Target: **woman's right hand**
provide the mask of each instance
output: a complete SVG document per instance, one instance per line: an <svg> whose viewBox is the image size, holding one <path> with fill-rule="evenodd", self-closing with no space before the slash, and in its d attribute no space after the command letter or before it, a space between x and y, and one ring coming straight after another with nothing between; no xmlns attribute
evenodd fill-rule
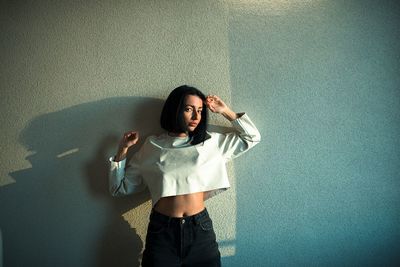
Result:
<svg viewBox="0 0 400 267"><path fill-rule="evenodd" d="M139 140L139 132L135 131L125 132L124 134L121 140L120 139L119 147L118 151L114 158L115 161L118 162L126 158L127 154L129 148L136 144Z"/></svg>
<svg viewBox="0 0 400 267"><path fill-rule="evenodd" d="M128 149L132 146L136 144L139 140L139 132L135 131L131 131L124 133L124 134L121 140L120 141L120 145L119 143L120 149Z"/></svg>

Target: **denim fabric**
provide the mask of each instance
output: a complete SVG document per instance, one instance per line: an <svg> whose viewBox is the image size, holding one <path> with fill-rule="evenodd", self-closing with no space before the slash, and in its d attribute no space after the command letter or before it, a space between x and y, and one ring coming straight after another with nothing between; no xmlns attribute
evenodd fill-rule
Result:
<svg viewBox="0 0 400 267"><path fill-rule="evenodd" d="M167 267L181 267L185 266L196 267L198 266L217 267L221 266L220 254L215 234L211 220L205 208L203 211L195 215L181 218L172 218L159 213L153 210L151 214L147 232L145 249L143 253L142 267L154 267L158 266Z"/></svg>

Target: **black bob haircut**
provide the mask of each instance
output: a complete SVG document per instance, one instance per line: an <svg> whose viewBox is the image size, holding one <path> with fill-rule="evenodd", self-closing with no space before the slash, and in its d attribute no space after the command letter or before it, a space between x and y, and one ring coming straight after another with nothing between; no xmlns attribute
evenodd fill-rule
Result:
<svg viewBox="0 0 400 267"><path fill-rule="evenodd" d="M185 102L186 96L191 95L197 96L202 99L203 103L203 107L201 113L201 119L199 123L193 132L189 132L189 135L192 139L191 144L195 145L205 141L209 136L207 133L208 113L205 103L206 98L204 94L199 90L197 88L185 85L183 85L176 88L171 92L166 100L161 113L160 122L162 128L167 131L173 133L183 133L187 132L186 126L184 122L183 114L185 106Z"/></svg>

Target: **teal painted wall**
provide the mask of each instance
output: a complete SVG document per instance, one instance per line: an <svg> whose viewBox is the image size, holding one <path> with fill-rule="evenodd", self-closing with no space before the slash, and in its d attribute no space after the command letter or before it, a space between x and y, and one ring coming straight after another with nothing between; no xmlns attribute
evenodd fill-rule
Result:
<svg viewBox="0 0 400 267"><path fill-rule="evenodd" d="M240 6L230 13L229 33L232 98L235 107L250 110L262 133L263 141L249 156L236 162L237 173L237 254L226 262L226 266L400 266L400 260L400 126L400 5L395 1L294 1L290 4L280 1L270 1L252 7ZM271 2L282 3L272 7Z"/></svg>

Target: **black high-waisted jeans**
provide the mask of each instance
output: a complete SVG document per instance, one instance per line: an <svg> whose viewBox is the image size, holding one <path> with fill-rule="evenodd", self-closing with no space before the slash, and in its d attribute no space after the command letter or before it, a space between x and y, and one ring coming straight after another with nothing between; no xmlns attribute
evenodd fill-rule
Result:
<svg viewBox="0 0 400 267"><path fill-rule="evenodd" d="M168 267L176 267L187 266L194 267L198 266L217 267L221 266L220 254L215 234L211 220L206 209L196 215L180 218L169 217L153 210L151 214L147 232L145 249L143 253L142 264L143 267L157 266Z"/></svg>

